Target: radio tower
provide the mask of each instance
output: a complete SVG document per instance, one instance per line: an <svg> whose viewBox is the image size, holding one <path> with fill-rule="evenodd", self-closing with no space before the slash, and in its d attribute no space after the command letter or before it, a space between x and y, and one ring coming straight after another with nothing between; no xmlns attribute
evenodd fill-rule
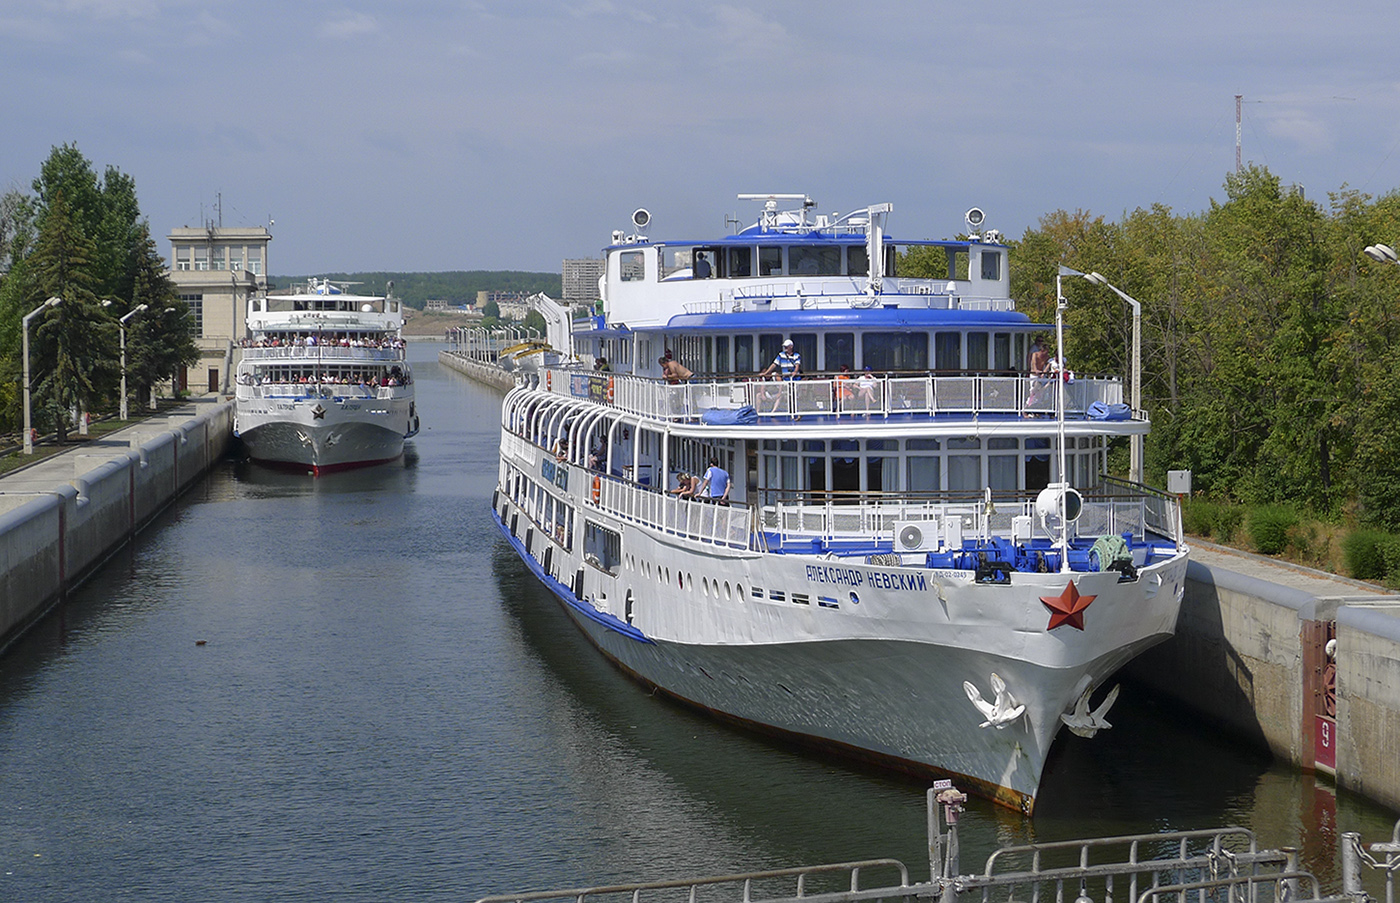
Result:
<svg viewBox="0 0 1400 903"><path fill-rule="evenodd" d="M1235 157L1236 173L1240 172L1242 168L1241 159L1241 124L1242 94L1235 94L1236 118L1236 128Z"/></svg>

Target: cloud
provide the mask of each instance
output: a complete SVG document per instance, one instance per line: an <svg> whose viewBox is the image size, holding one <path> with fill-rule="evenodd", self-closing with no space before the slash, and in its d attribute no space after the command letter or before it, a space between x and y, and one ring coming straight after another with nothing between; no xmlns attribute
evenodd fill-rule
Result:
<svg viewBox="0 0 1400 903"><path fill-rule="evenodd" d="M348 39L362 35L380 32L380 27L376 19L368 14L357 12L346 12L331 20L322 24L318 30L319 34L323 37L337 39Z"/></svg>
<svg viewBox="0 0 1400 903"><path fill-rule="evenodd" d="M1291 141L1307 152L1316 153L1332 150L1335 146L1335 137L1328 125L1316 116L1295 109L1271 113L1265 130L1272 136Z"/></svg>

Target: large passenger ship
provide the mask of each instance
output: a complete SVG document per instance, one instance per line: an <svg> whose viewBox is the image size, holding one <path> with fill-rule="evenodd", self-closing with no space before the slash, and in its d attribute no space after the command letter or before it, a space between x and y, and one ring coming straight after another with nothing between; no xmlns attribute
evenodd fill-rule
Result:
<svg viewBox="0 0 1400 903"><path fill-rule="evenodd" d="M575 362L521 375L503 403L500 480L492 505L506 539L597 647L632 676L692 706L756 729L905 771L952 776L984 796L1031 813L1052 742L1064 727L1088 737L1104 727L1117 690L1105 685L1120 666L1174 632L1188 562L1174 496L1104 474L1110 440L1146 434L1146 413L1124 406L1119 378L1068 375L1061 329L1032 322L1010 299L1007 248L969 212L967 240L898 241L884 232L890 205L819 216L804 195L741 196L765 205L756 225L714 241L654 240L645 209L607 247L599 313L574 325ZM938 278L903 275L932 254Z"/></svg>
<svg viewBox="0 0 1400 903"><path fill-rule="evenodd" d="M247 321L250 337L244 341L236 378L234 432L254 460L278 466L304 468L314 473L387 462L402 455L405 440L419 431L412 374L404 352L402 302L393 297L349 294L345 286L322 280L288 294L267 294L249 299Z"/></svg>

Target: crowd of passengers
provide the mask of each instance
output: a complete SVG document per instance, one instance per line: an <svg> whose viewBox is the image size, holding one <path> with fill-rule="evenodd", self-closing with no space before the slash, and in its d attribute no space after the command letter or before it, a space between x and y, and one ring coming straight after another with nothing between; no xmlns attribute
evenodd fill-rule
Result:
<svg viewBox="0 0 1400 903"><path fill-rule="evenodd" d="M404 349L404 339L395 336L366 335L346 333L279 333L264 335L254 339L243 339L240 344L246 348L294 347L331 347L389 349Z"/></svg>
<svg viewBox="0 0 1400 903"><path fill-rule="evenodd" d="M406 386L412 384L412 376L398 367L392 367L385 373L366 374L362 371L339 370L317 373L313 371L278 371L240 374L237 380L241 385L291 385L320 384L349 385L370 388Z"/></svg>

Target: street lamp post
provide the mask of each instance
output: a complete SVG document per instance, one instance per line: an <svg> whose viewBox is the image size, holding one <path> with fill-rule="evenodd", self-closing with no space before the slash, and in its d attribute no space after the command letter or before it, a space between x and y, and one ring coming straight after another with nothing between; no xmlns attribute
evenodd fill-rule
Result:
<svg viewBox="0 0 1400 903"><path fill-rule="evenodd" d="M31 387L28 331L30 321L47 308L55 307L63 302L59 297L50 297L42 305L22 318L23 387L23 455L33 455L30 391Z"/></svg>
<svg viewBox="0 0 1400 903"><path fill-rule="evenodd" d="M1081 274L1089 282L1106 287L1131 306L1133 320L1132 329L1131 374L1131 405L1134 419L1141 413L1141 364L1140 357L1141 335L1141 310L1140 303L1113 285L1103 276L1097 272ZM1140 432L1131 436L1130 479L1140 484L1143 480L1143 437Z"/></svg>
<svg viewBox="0 0 1400 903"><path fill-rule="evenodd" d="M120 419L125 422L128 417L127 369L126 346L126 322L140 312L148 309L148 305L143 303L138 305L118 320L120 336L121 364L121 382Z"/></svg>

